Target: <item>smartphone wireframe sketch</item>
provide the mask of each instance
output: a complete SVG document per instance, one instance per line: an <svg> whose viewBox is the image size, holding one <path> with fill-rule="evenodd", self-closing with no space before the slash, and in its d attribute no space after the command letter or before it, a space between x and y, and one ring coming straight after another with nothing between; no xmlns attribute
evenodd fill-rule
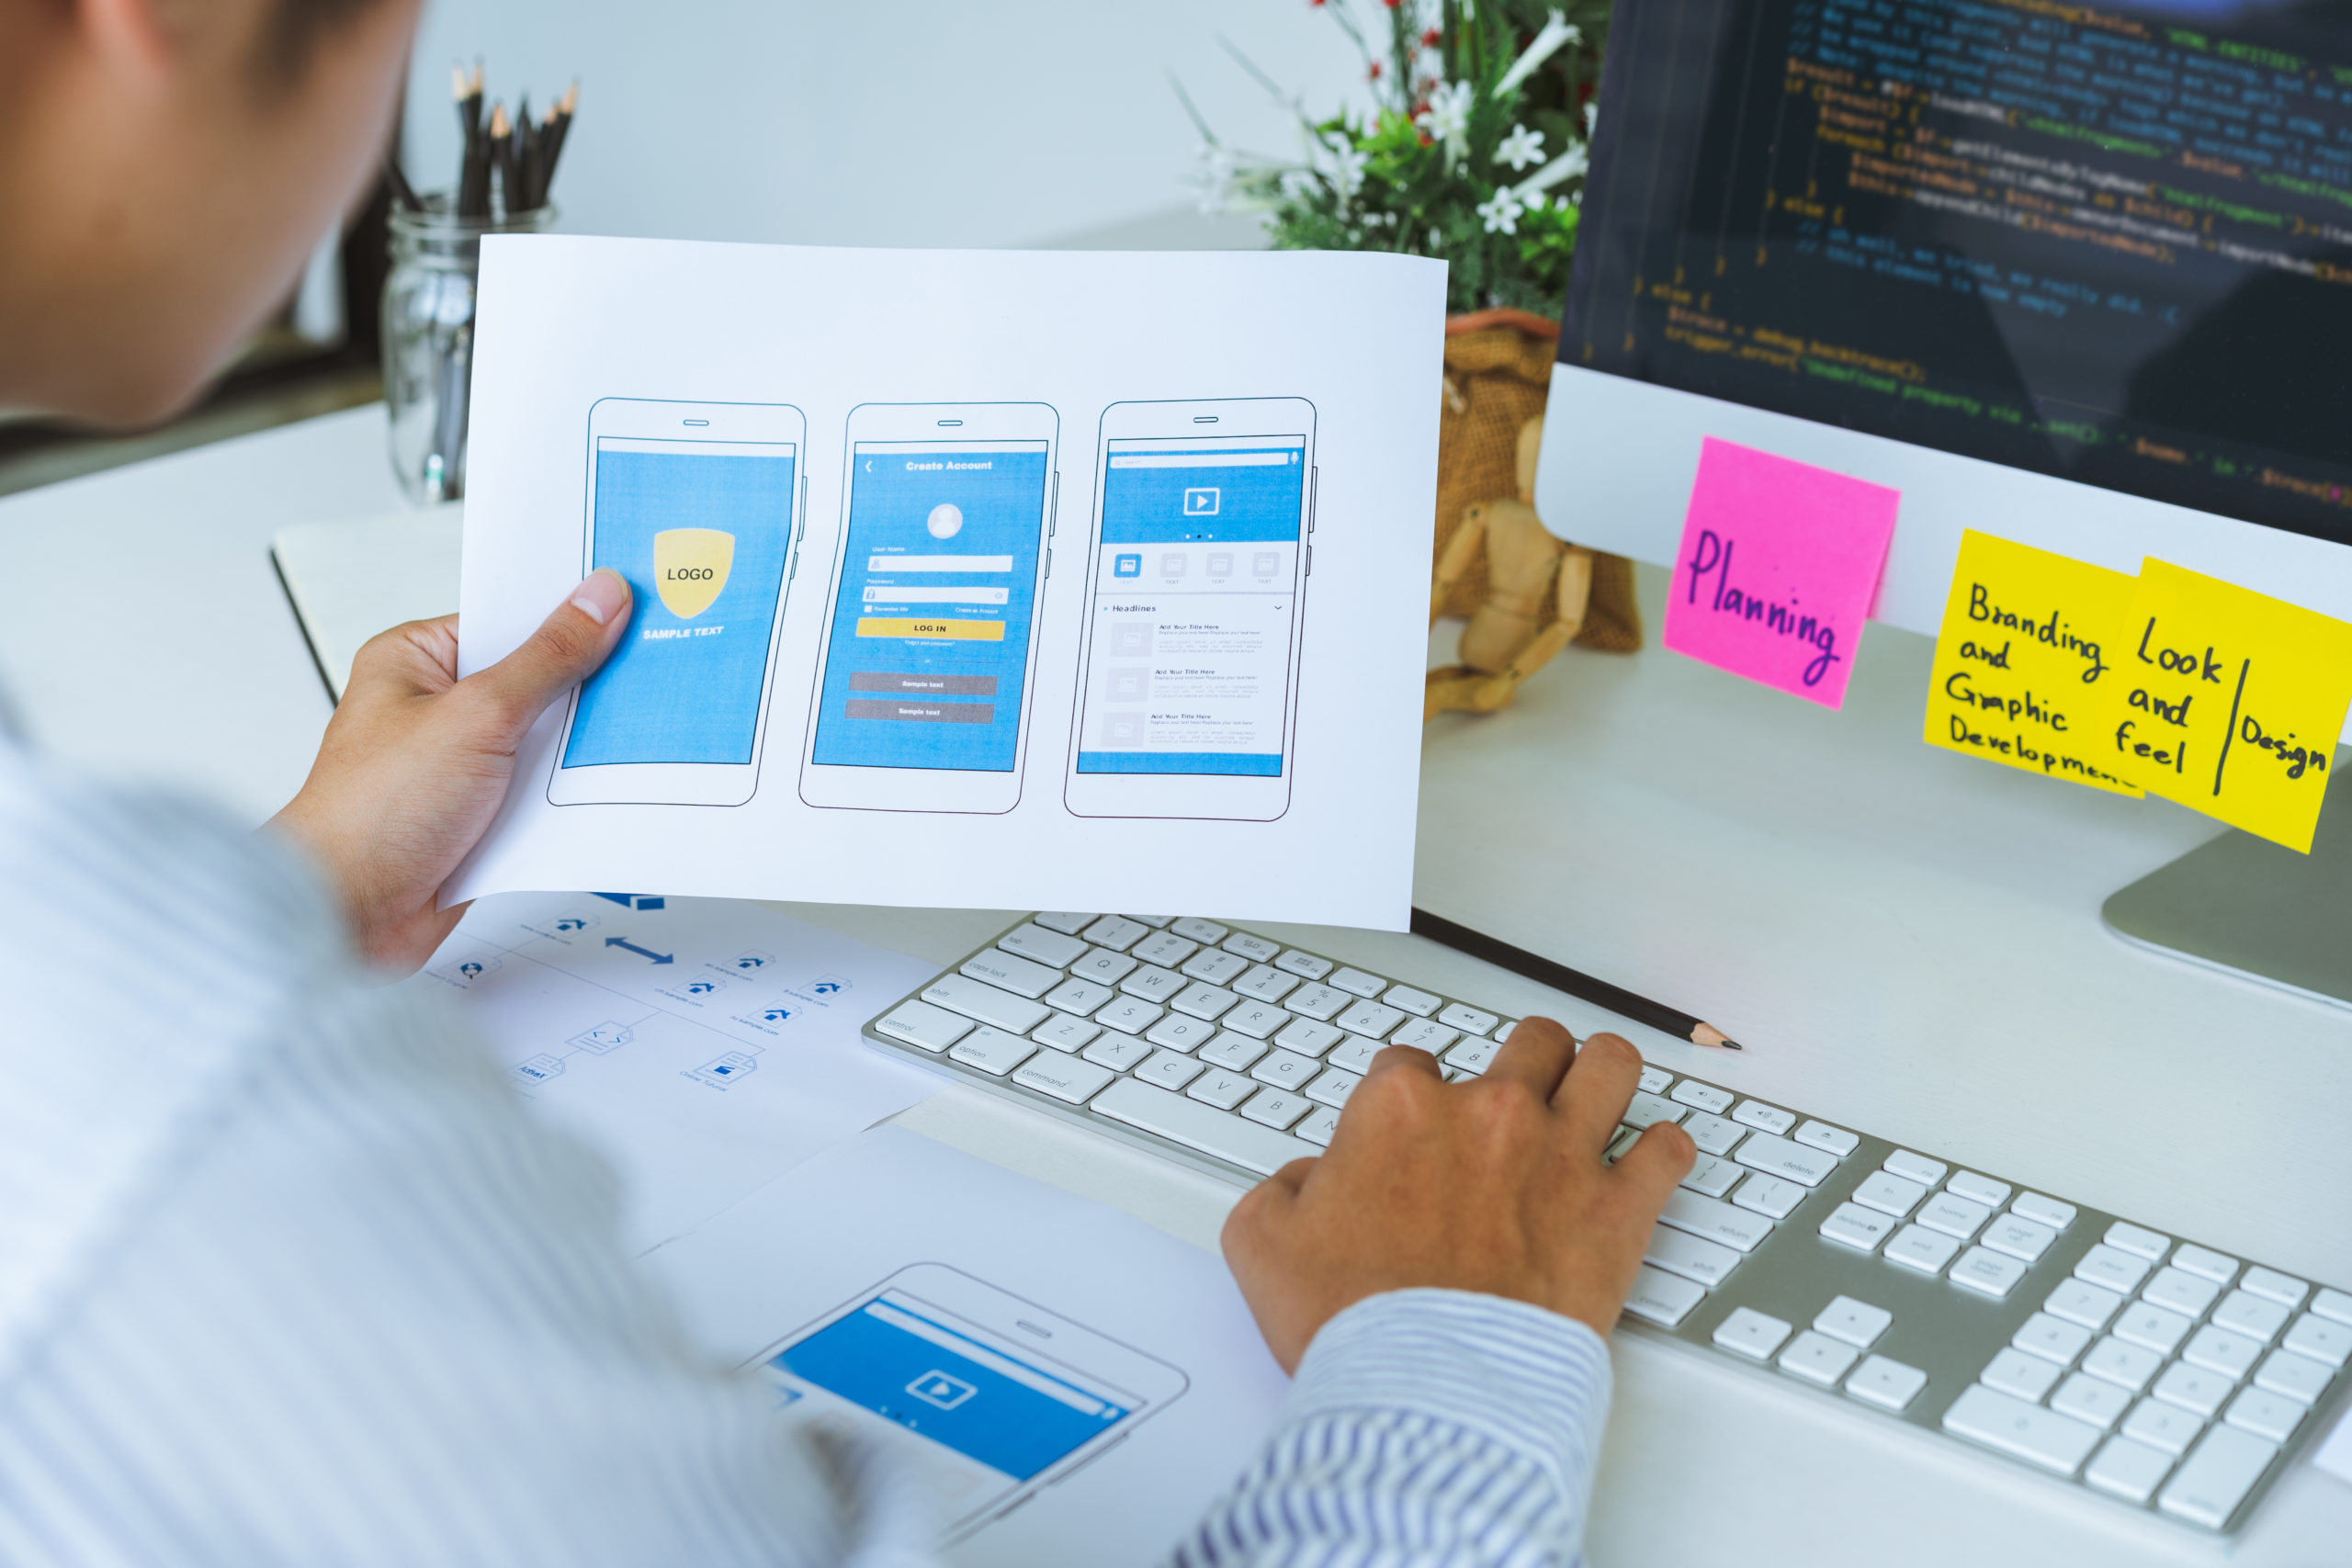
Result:
<svg viewBox="0 0 2352 1568"><path fill-rule="evenodd" d="M552 805L627 803L741 806L755 794L794 544L803 525L805 418L792 406L604 399L590 409L583 572L609 566L628 581L633 596L630 624L610 659L571 698L547 788Z"/></svg>
<svg viewBox="0 0 2352 1568"><path fill-rule="evenodd" d="M763 1351L753 1361L778 1393L786 1420L845 1433L877 1435L902 1446L951 1519L945 1538L960 1540L1086 1465L1187 1390L1190 1382L1180 1369L944 1264L910 1265Z"/></svg>
<svg viewBox="0 0 2352 1568"><path fill-rule="evenodd" d="M1047 570L1057 491L1057 413L1041 403L860 404L848 418L842 513L800 774L800 797L812 807L940 812L1004 813L1020 801L1036 656L1036 608Z"/></svg>
<svg viewBox="0 0 2352 1568"><path fill-rule="evenodd" d="M1300 398L1114 403L1103 412L1098 455L1078 692L1064 796L1069 810L1080 816L1275 820L1287 811L1292 788L1303 620L1317 484L1315 407Z"/></svg>

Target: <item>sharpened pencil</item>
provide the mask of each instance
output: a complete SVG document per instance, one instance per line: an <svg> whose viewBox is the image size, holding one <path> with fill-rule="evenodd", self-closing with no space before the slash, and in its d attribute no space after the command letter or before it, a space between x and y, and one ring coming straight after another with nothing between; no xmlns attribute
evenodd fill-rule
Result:
<svg viewBox="0 0 2352 1568"><path fill-rule="evenodd" d="M1744 1051L1744 1047L1713 1024L1479 931L1414 908L1409 919L1412 932L1490 963L1668 1034L1705 1047Z"/></svg>

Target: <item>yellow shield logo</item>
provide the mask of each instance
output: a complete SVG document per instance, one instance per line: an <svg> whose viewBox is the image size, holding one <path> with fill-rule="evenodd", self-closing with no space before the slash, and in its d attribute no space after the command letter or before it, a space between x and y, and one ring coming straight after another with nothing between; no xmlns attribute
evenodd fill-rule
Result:
<svg viewBox="0 0 2352 1568"><path fill-rule="evenodd" d="M682 528L658 532L654 537L654 560L658 592L663 604L677 617L690 620L708 608L722 591L729 577L735 542L733 534L709 528Z"/></svg>

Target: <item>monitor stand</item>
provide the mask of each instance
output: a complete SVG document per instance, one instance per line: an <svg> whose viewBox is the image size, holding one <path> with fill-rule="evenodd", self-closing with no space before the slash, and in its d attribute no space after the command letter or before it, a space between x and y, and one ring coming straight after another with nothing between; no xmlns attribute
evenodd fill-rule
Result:
<svg viewBox="0 0 2352 1568"><path fill-rule="evenodd" d="M2323 812L2309 856L2233 829L2109 897L2101 912L2108 926L2129 942L2324 1002L2352 1007L2352 800L2338 799L2333 811Z"/></svg>

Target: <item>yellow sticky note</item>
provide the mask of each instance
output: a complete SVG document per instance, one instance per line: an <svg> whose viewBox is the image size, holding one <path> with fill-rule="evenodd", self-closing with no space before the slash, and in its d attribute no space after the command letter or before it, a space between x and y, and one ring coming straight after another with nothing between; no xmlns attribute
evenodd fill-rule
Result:
<svg viewBox="0 0 2352 1568"><path fill-rule="evenodd" d="M1936 649L1924 730L1928 743L2003 764L2137 797L2143 793L2111 763L2104 728L2108 693L2124 678L2117 665L2136 581L2129 575L1972 530L1964 532Z"/></svg>
<svg viewBox="0 0 2352 1568"><path fill-rule="evenodd" d="M2302 852L2309 852L2335 746L2352 697L2352 625L2152 558L2144 562L2132 606L2109 709L2109 763L2149 791Z"/></svg>

